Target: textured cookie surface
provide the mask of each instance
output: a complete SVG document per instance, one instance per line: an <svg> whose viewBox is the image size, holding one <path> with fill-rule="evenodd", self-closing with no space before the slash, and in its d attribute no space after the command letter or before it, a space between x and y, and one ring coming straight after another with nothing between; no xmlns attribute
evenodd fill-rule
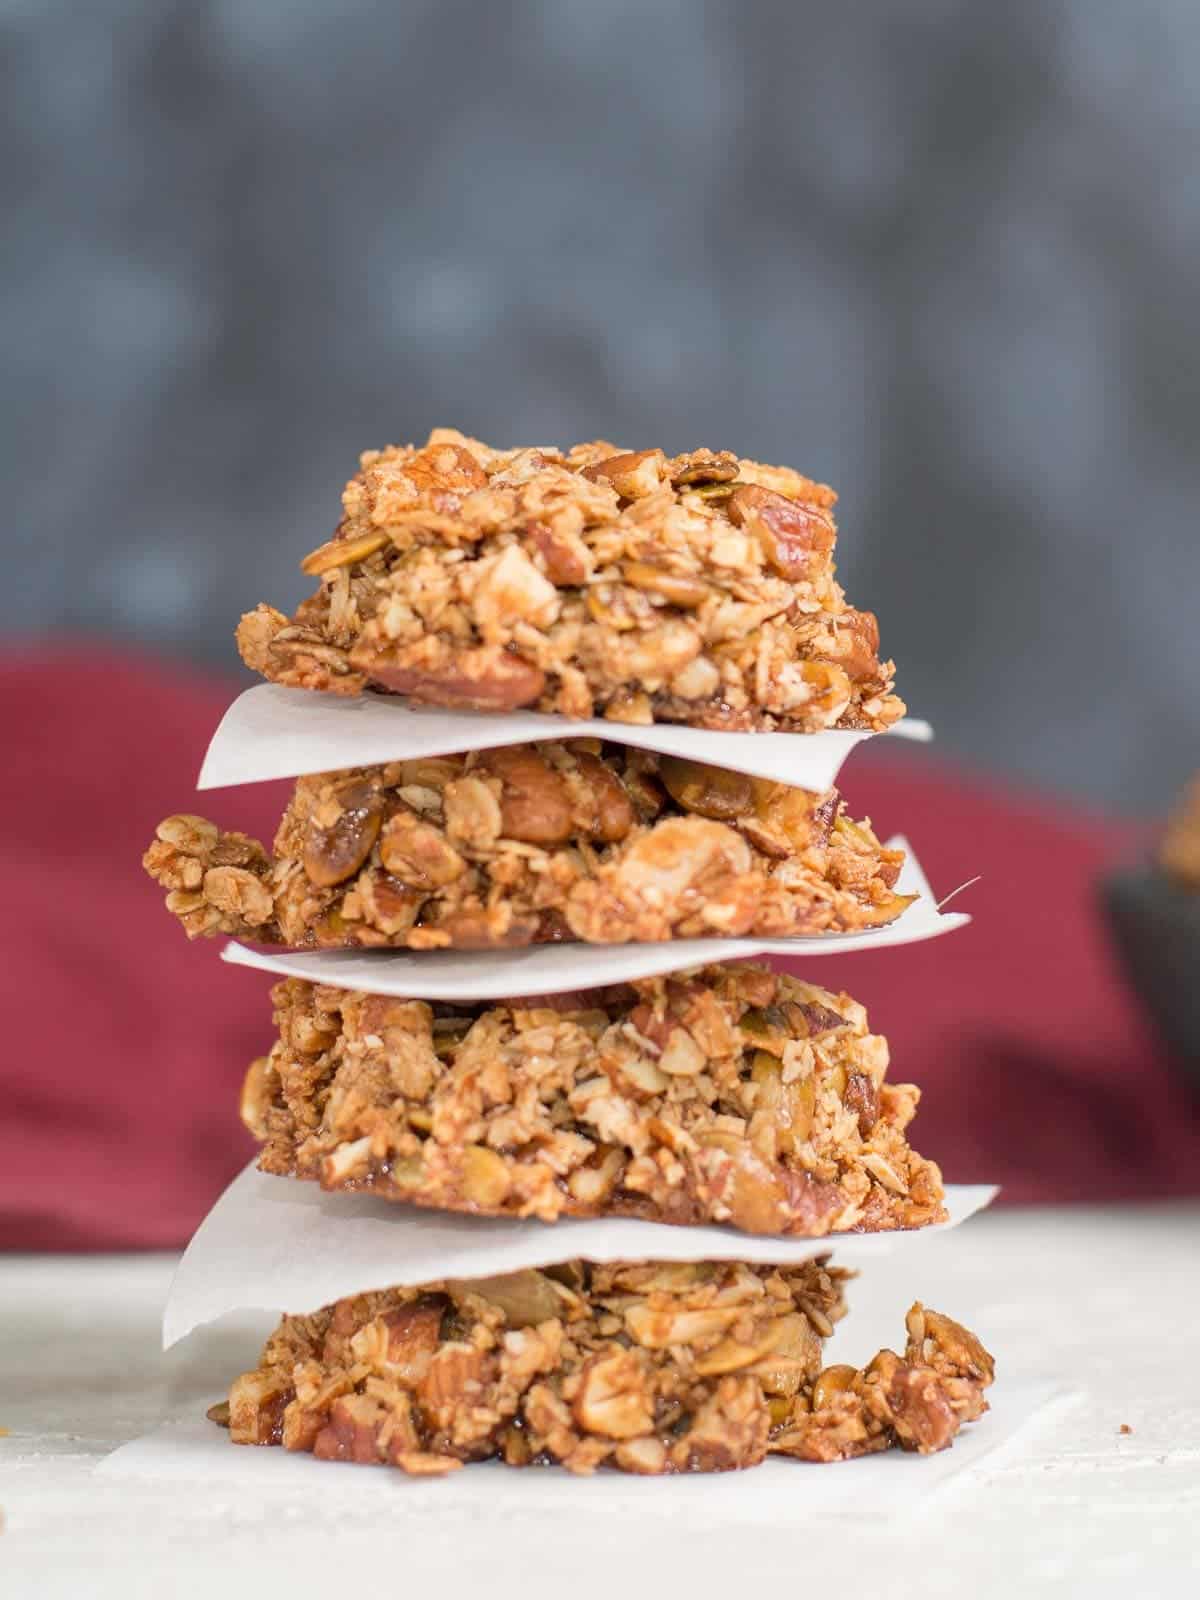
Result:
<svg viewBox="0 0 1200 1600"><path fill-rule="evenodd" d="M248 666L275 682L348 695L368 687L435 704L500 711L520 707L635 723L663 720L724 729L886 728L905 710L893 691L893 664L880 660L876 617L848 605L834 575L834 492L796 472L704 449L669 458L660 450L622 451L602 442L557 449L496 450L452 430L436 430L425 445L366 452L343 497L343 517L335 536L302 563L321 586L290 618L266 604L245 615L238 629L238 646Z"/></svg>
<svg viewBox="0 0 1200 1600"><path fill-rule="evenodd" d="M828 1462L895 1447L927 1453L948 1447L961 1425L984 1413L993 1360L976 1338L952 1320L914 1304L908 1315L904 1355L882 1350L864 1369L822 1365L823 1343L844 1311L843 1274L822 1260L785 1270L734 1264L566 1264L545 1270L359 1295L305 1316L287 1316L265 1346L259 1365L233 1382L228 1401L209 1412L239 1444L278 1445L328 1460L391 1465L413 1475L440 1475L473 1461L497 1458L515 1467L554 1462L585 1475L604 1465L642 1474L730 1470L755 1465L771 1453Z"/></svg>
<svg viewBox="0 0 1200 1600"><path fill-rule="evenodd" d="M904 852L883 847L869 826L848 817L835 790L817 794L687 761L592 740L500 748L468 756L417 760L301 779L278 832L272 858L257 842L187 814L164 819L144 861L190 936L221 933L267 943L314 947L476 948L575 939L598 943L752 934L781 937L873 928L894 920L911 901L894 890Z"/></svg>
<svg viewBox="0 0 1200 1600"><path fill-rule="evenodd" d="M887 1041L869 1032L865 1009L850 998L750 965L712 968L610 989L463 1009L286 981L273 988L280 1039L246 1076L243 1119L263 1144L263 1170L317 1179L327 1188L365 1190L389 1199L458 1211L542 1218L623 1214L674 1223L720 1222L761 1234L822 1236L834 1230L917 1227L944 1219L941 1172L912 1149L905 1134L920 1097L915 1086L887 1082Z"/></svg>

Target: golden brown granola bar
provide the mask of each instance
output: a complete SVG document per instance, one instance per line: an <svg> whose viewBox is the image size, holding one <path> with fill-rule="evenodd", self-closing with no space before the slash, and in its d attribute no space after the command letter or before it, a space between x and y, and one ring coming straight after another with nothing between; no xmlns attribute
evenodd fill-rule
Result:
<svg viewBox="0 0 1200 1600"><path fill-rule="evenodd" d="M258 1368L235 1379L227 1401L208 1414L229 1427L234 1443L281 1446L328 1460L391 1465L413 1475L442 1475L468 1462L497 1458L512 1466L558 1463L585 1475L604 1465L639 1474L721 1471L756 1465L772 1453L810 1461L839 1460L896 1447L928 1454L949 1447L962 1424L982 1416L995 1364L976 1337L953 1321L916 1303L908 1312L905 1354L882 1350L866 1367L822 1366L823 1343L844 1311L844 1274L824 1259L777 1269L735 1263L590 1265L577 1261L540 1271L361 1294L307 1316L286 1316L263 1350Z"/></svg>
<svg viewBox="0 0 1200 1600"><path fill-rule="evenodd" d="M883 847L869 826L846 817L836 790L818 794L674 758L590 740L502 748L464 756L409 761L301 779L276 837L273 860L257 842L186 814L165 819L144 860L190 936L219 933L294 946L402 946L412 948L511 946L573 938L602 944L692 936L792 936L875 927L894 920L913 898L894 892L904 852Z"/></svg>
<svg viewBox="0 0 1200 1600"><path fill-rule="evenodd" d="M834 575L834 491L793 471L702 449L669 459L658 449L624 453L603 441L555 449L494 450L453 430L434 430L425 446L367 451L343 495L343 518L334 537L301 564L322 586L290 619L266 604L242 618L237 643L247 665L274 682L347 695L370 687L434 704L502 711L524 706L584 719L598 713L622 722L676 721L710 728L812 731L830 727L884 729L902 715L891 662L880 661L876 617L849 607Z"/></svg>
<svg viewBox="0 0 1200 1600"><path fill-rule="evenodd" d="M542 1218L621 1214L674 1223L722 1222L756 1233L822 1236L832 1231L914 1228L945 1219L939 1168L913 1151L904 1135L920 1097L914 1085L886 1083L887 1040L869 1033L865 1009L850 998L753 965L715 967L608 989L469 1008L394 999L286 979L273 988L279 1042L247 1072L242 1118L262 1144L261 1169L440 1209Z"/></svg>

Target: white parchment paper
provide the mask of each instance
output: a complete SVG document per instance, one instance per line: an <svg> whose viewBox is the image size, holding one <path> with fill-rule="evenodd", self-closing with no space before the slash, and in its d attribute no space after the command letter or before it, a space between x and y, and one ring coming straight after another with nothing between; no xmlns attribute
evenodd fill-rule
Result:
<svg viewBox="0 0 1200 1600"><path fill-rule="evenodd" d="M961 1433L951 1449L928 1457L896 1451L823 1466L774 1458L747 1472L636 1479L611 1471L580 1479L559 1468L512 1469L498 1463L474 1464L441 1480L411 1479L394 1470L329 1463L280 1449L233 1446L226 1431L201 1419L165 1426L118 1449L98 1464L96 1472L104 1477L235 1486L259 1500L279 1494L297 1515L305 1499L378 1509L382 1516L443 1514L469 1523L474 1538L487 1538L488 1526L510 1525L512 1519L601 1512L607 1517L669 1517L673 1536L684 1535L690 1519L782 1528L834 1515L871 1523L921 1514L935 1490L1015 1439L1035 1418L1072 1398L1047 1383L1000 1381L989 1392L991 1410ZM531 1525L531 1551L536 1550L535 1521ZM258 1352L249 1347L245 1360L252 1364Z"/></svg>
<svg viewBox="0 0 1200 1600"><path fill-rule="evenodd" d="M892 1252L922 1248L924 1241L961 1223L989 1203L997 1191L989 1185L947 1186L948 1223L909 1232L831 1235L819 1240L756 1236L721 1226L682 1227L622 1218L568 1219L549 1225L532 1220L474 1217L407 1207L363 1195L323 1192L316 1184L266 1175L249 1166L235 1179L201 1225L184 1254L169 1293L163 1320L163 1348L168 1348L196 1328L231 1313L254 1309L293 1313L308 1312L350 1294L393 1286L413 1286L444 1278L481 1276L546 1265L577 1257L594 1261L730 1259L761 1263L798 1263L832 1251L838 1264L849 1266Z"/></svg>
<svg viewBox="0 0 1200 1600"><path fill-rule="evenodd" d="M544 740L593 737L684 757L817 791L831 787L846 757L870 732L835 730L812 734L717 732L666 723L640 726L595 719L579 720L532 712L483 713L408 705L403 699L372 694L344 697L266 684L247 690L230 706L211 741L196 786L202 790L366 765ZM933 737L928 722L903 718L888 733L912 740L927 741Z"/></svg>
<svg viewBox="0 0 1200 1600"><path fill-rule="evenodd" d="M921 896L892 925L866 932L786 939L691 939L611 946L576 943L536 945L518 949L474 951L260 951L232 941L221 952L225 961L288 977L392 996L433 1000L498 1000L520 995L553 994L651 977L704 964L768 955L783 955L806 958L903 945L938 937L970 922L968 914L940 911L918 860L902 835L887 842L908 852L896 888Z"/></svg>

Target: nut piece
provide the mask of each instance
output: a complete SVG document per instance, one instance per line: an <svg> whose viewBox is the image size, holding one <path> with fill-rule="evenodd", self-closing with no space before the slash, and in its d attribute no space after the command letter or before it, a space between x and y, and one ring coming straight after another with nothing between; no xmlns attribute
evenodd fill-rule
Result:
<svg viewBox="0 0 1200 1600"><path fill-rule="evenodd" d="M537 568L523 548L516 544L505 547L475 585L472 604L474 617L485 640L501 643L514 625L524 622L547 628L556 621L561 608L561 598L553 583Z"/></svg>
<svg viewBox="0 0 1200 1600"><path fill-rule="evenodd" d="M683 609L694 609L702 605L712 592L707 584L697 578L682 574L676 574L643 562L629 562L622 571L625 581L634 587L660 597L670 605Z"/></svg>
<svg viewBox="0 0 1200 1600"><path fill-rule="evenodd" d="M813 1386L811 1402L813 1412L822 1410L831 1405L835 1397L846 1393L851 1389L858 1375L855 1367L844 1364L837 1364L823 1369L818 1376Z"/></svg>
<svg viewBox="0 0 1200 1600"><path fill-rule="evenodd" d="M834 546L836 534L833 522L817 509L756 485L743 484L734 489L728 500L728 514L735 525L744 527L757 539L770 566L782 576L792 581L804 581L816 576Z"/></svg>
<svg viewBox="0 0 1200 1600"><path fill-rule="evenodd" d="M386 1355L383 1363L390 1379L407 1387L414 1387L420 1383L428 1370L430 1361L440 1342L440 1331L445 1309L445 1299L417 1300L388 1314L383 1319L386 1336Z"/></svg>
<svg viewBox="0 0 1200 1600"><path fill-rule="evenodd" d="M333 539L309 554L301 562L301 570L311 576L318 576L335 569L361 562L390 543L386 534L368 535L353 539Z"/></svg>
<svg viewBox="0 0 1200 1600"><path fill-rule="evenodd" d="M449 842L440 828L423 821L412 812L401 811L394 814L383 827L380 839L380 857L386 870L401 883L419 888L438 888L455 881L467 869L464 860Z"/></svg>
<svg viewBox="0 0 1200 1600"><path fill-rule="evenodd" d="M313 1454L320 1460L349 1461L364 1465L378 1463L385 1458L380 1441L386 1411L380 1402L370 1395L344 1394L335 1399L329 1411L328 1419L312 1441Z"/></svg>
<svg viewBox="0 0 1200 1600"><path fill-rule="evenodd" d="M508 1329L518 1329L535 1326L561 1315L567 1293L543 1272L531 1268L487 1278L453 1281L448 1284L451 1293L476 1295L499 1307L504 1313Z"/></svg>
<svg viewBox="0 0 1200 1600"><path fill-rule="evenodd" d="M671 692L683 700L693 701L710 698L720 686L720 672L714 662L706 656L698 656L675 674L670 683Z"/></svg>
<svg viewBox="0 0 1200 1600"><path fill-rule="evenodd" d="M568 530L554 528L548 524L534 521L528 529L528 542L539 559L547 577L558 587L576 587L586 583L594 568L595 559L589 548L578 535Z"/></svg>
<svg viewBox="0 0 1200 1600"><path fill-rule="evenodd" d="M755 1464L766 1455L770 1423L770 1416L760 1390L751 1377L730 1375L719 1380L716 1390L698 1409L687 1432L677 1442L672 1451L673 1462L680 1471L723 1471Z"/></svg>
<svg viewBox="0 0 1200 1600"><path fill-rule="evenodd" d="M635 1303L625 1311L626 1328L634 1340L644 1348L654 1350L666 1349L674 1345L696 1344L724 1335L731 1325L744 1315L744 1306L717 1306L688 1309L686 1305L654 1304L643 1300Z"/></svg>
<svg viewBox="0 0 1200 1600"><path fill-rule="evenodd" d="M237 1443L259 1445L278 1444L282 1435L283 1411L294 1396L294 1390L280 1374L255 1371L244 1374L235 1381L230 1390L228 1424L232 1440Z"/></svg>
<svg viewBox="0 0 1200 1600"><path fill-rule="evenodd" d="M658 448L640 451L616 454L583 469L581 476L596 482L608 483L623 499L638 499L654 492L659 486L666 459Z"/></svg>
<svg viewBox="0 0 1200 1600"><path fill-rule="evenodd" d="M822 1337L807 1314L801 1311L787 1314L777 1320L772 1330L771 1348L766 1357L756 1367L756 1375L765 1392L780 1397L794 1397L819 1372L822 1353Z"/></svg>
<svg viewBox="0 0 1200 1600"><path fill-rule="evenodd" d="M752 1060L751 1078L759 1087L755 1102L756 1115L760 1112L769 1117L777 1149L784 1155L790 1154L810 1137L814 1120L816 1097L816 1081L812 1073L783 1083L783 1066L781 1058L766 1050L755 1050Z"/></svg>
<svg viewBox="0 0 1200 1600"><path fill-rule="evenodd" d="M665 1047L662 1051L658 1064L662 1072L675 1077L690 1077L702 1072L708 1065L707 1057L690 1032L680 1025L671 1030Z"/></svg>
<svg viewBox="0 0 1200 1600"><path fill-rule="evenodd" d="M622 1442L615 1451L615 1461L623 1470L643 1475L657 1475L666 1471L667 1457L665 1444L650 1435Z"/></svg>
<svg viewBox="0 0 1200 1600"><path fill-rule="evenodd" d="M748 1340L730 1335L696 1358L695 1367L697 1374L704 1377L719 1376L744 1369L766 1359L774 1352L777 1342L787 1333L786 1319L779 1318L763 1327L756 1329Z"/></svg>
<svg viewBox="0 0 1200 1600"><path fill-rule="evenodd" d="M610 943L668 938L681 922L698 933L735 937L749 929L761 894L761 878L754 872L751 850L739 833L726 825L695 816L666 818L650 831L634 837L621 853L604 865L594 877L577 882L568 897L565 918L576 937L592 942Z"/></svg>
<svg viewBox="0 0 1200 1600"><path fill-rule="evenodd" d="M663 755L659 762L659 776L674 800L686 810L714 820L725 822L736 820L752 811L754 802L753 780L748 776L677 756Z"/></svg>
<svg viewBox="0 0 1200 1600"><path fill-rule="evenodd" d="M875 613L848 608L836 620L835 632L836 644L830 653L851 679L862 681L873 678L878 674L880 666L878 655L880 641L878 623Z"/></svg>
<svg viewBox="0 0 1200 1600"><path fill-rule="evenodd" d="M545 675L540 669L497 644L459 651L437 648L438 641L430 637L411 646L373 646L364 639L351 653L351 663L372 681L393 692L403 694L417 702L456 708L493 711L515 709L537 702L545 687Z"/></svg>
<svg viewBox="0 0 1200 1600"><path fill-rule="evenodd" d="M443 1477L461 1469L464 1463L456 1457L441 1455L431 1452L401 1451L390 1456L392 1463L409 1476L424 1477Z"/></svg>
<svg viewBox="0 0 1200 1600"><path fill-rule="evenodd" d="M366 778L353 777L335 786L329 799L313 811L303 857L305 871L311 882L321 887L333 887L356 874L369 856L380 830L383 806L379 790Z"/></svg>
<svg viewBox="0 0 1200 1600"><path fill-rule="evenodd" d="M413 501L423 501L442 514L452 514L459 507L464 496L487 485L487 475L472 453L465 446L431 436L430 442L404 463L397 476L408 481Z"/></svg>
<svg viewBox="0 0 1200 1600"><path fill-rule="evenodd" d="M685 458L685 463L672 477L673 485L678 489L700 484L718 485L732 483L738 476L738 457L727 451L715 453L705 448L691 453Z"/></svg>
<svg viewBox="0 0 1200 1600"><path fill-rule="evenodd" d="M244 1077L239 1106L240 1119L251 1135L261 1141L265 1141L269 1131L268 1116L273 1096L272 1074L270 1059L264 1056L255 1059L250 1065Z"/></svg>
<svg viewBox="0 0 1200 1600"><path fill-rule="evenodd" d="M790 711L803 706L820 717L822 726L832 726L845 710L852 696L852 688L849 677L840 667L826 661L804 660L781 668L777 680L770 688L770 696L782 711Z"/></svg>
<svg viewBox="0 0 1200 1600"><path fill-rule="evenodd" d="M851 1073L847 1078L843 1099L847 1109L857 1113L860 1134L864 1139L869 1137L879 1118L880 1110L880 1096L878 1087L870 1077L862 1073Z"/></svg>
<svg viewBox="0 0 1200 1600"><path fill-rule="evenodd" d="M625 838L633 827L636 819L633 804L629 794L618 777L598 756L589 752L576 750L574 754L575 766L575 805L585 832L605 843L615 843Z"/></svg>
<svg viewBox="0 0 1200 1600"><path fill-rule="evenodd" d="M492 1211L503 1203L511 1186L509 1171L501 1157L485 1146L471 1145L464 1150L462 1161L461 1190L465 1201L473 1207Z"/></svg>
<svg viewBox="0 0 1200 1600"><path fill-rule="evenodd" d="M493 910L468 905L439 918L434 929L442 937L441 941L456 949L512 948L529 945L539 931L540 919L534 915L508 915L504 907L497 907Z"/></svg>
<svg viewBox="0 0 1200 1600"><path fill-rule="evenodd" d="M717 1131L699 1134L698 1143L713 1153L719 1152L726 1160L717 1159L712 1174L713 1185L727 1209L733 1225L749 1233L765 1234L785 1231L788 1219L786 1191L780 1177L758 1155L746 1140Z"/></svg>
<svg viewBox="0 0 1200 1600"><path fill-rule="evenodd" d="M433 1356L418 1389L419 1403L430 1425L440 1431L453 1429L457 1415L466 1408L478 1402L486 1377L492 1364L480 1350L464 1342L444 1343Z"/></svg>
<svg viewBox="0 0 1200 1600"><path fill-rule="evenodd" d="M565 782L534 747L519 746L498 748L479 753L476 769L500 780L501 836L538 845L564 844L572 837L572 809Z"/></svg>
<svg viewBox="0 0 1200 1600"><path fill-rule="evenodd" d="M653 1423L653 1405L642 1363L633 1350L619 1350L610 1355L592 1356L584 1365L573 1407L576 1422L587 1432L615 1439L629 1439L649 1432Z"/></svg>
<svg viewBox="0 0 1200 1600"><path fill-rule="evenodd" d="M881 1422L892 1429L902 1447L924 1454L937 1452L949 1446L958 1430L960 1421L945 1386L934 1372L908 1365L890 1351L884 1350L877 1355L866 1372L862 1391L867 1410Z"/></svg>

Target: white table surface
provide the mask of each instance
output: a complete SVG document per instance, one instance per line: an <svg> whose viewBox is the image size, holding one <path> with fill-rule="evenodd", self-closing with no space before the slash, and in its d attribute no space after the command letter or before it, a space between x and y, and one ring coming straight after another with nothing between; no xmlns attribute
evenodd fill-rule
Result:
<svg viewBox="0 0 1200 1600"><path fill-rule="evenodd" d="M771 1534L721 1518L717 1493L694 1523L583 1512L559 1519L421 1514L387 1517L314 1494L257 1501L245 1491L96 1478L91 1470L104 1453L170 1417L196 1415L253 1356L244 1332L215 1329L162 1356L157 1325L173 1257L0 1258L0 1467L0 1596L117 1597L382 1596L605 1597L743 1595L756 1583L781 1596L947 1597L1118 1596L1125 1600L1200 1593L1200 1207L1166 1209L1023 1211L992 1214L900 1258L883 1260L855 1285L838 1353L853 1360L900 1336L903 1310L916 1295L976 1327L1013 1377L1054 1380L1080 1398L1051 1408L1009 1444L939 1490L910 1522L879 1526L866 1503L854 1519L804 1519L802 1473L853 1468L797 1468L797 1517Z"/></svg>

